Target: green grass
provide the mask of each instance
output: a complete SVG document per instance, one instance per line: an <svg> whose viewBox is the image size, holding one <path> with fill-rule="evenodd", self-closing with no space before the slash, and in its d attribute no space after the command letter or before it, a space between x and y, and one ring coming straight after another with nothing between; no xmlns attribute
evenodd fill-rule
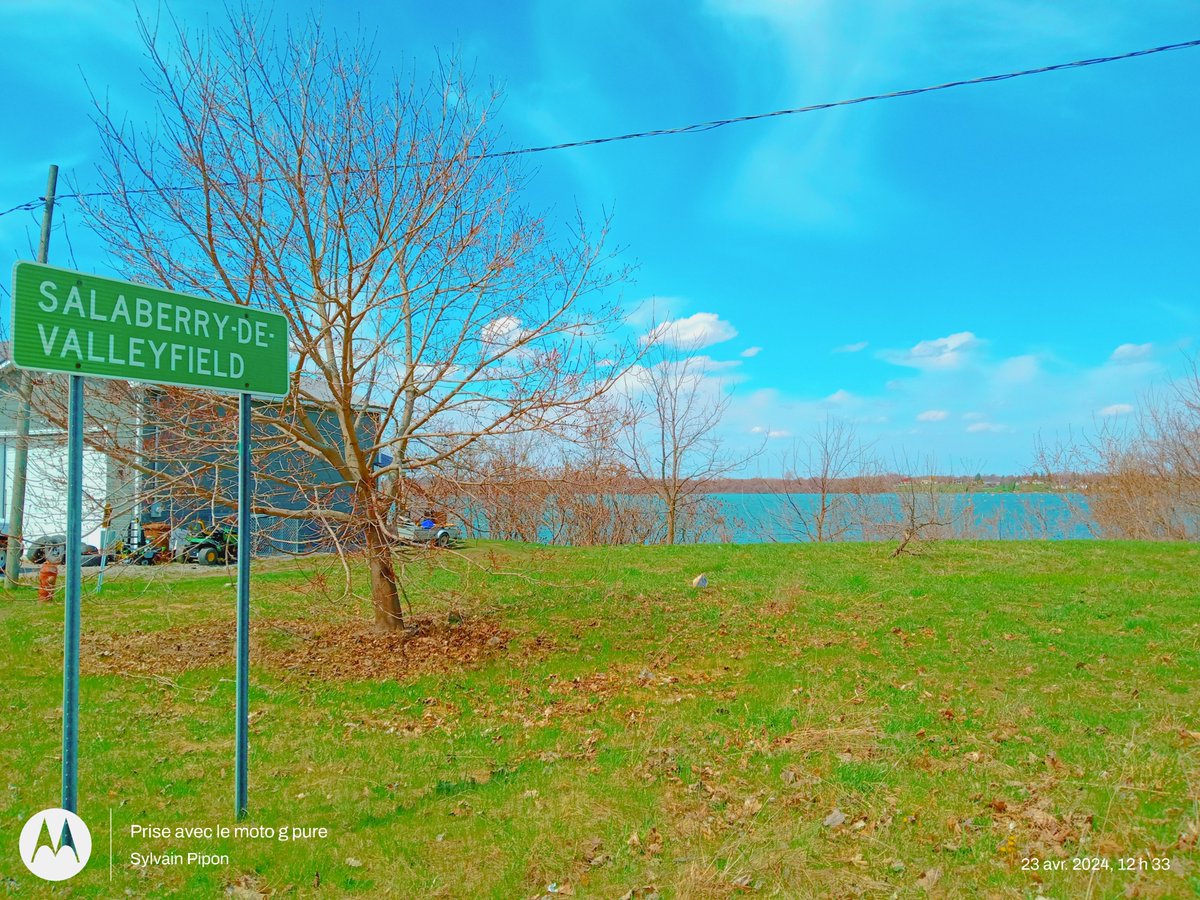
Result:
<svg viewBox="0 0 1200 900"><path fill-rule="evenodd" d="M1200 896L1200 551L1194 544L1068 543L945 543L893 561L881 545L554 549L491 544L467 551L476 562L514 574L490 574L459 562L412 569L410 591L417 615L495 619L516 636L481 666L396 680L340 681L259 665L252 674L251 824L327 827L324 841L130 839L130 825L232 825L233 637L225 664L102 675L85 673L82 684L80 809L97 845L85 873L53 889L36 881L16 859L16 835L29 814L58 802L61 685L61 606L39 607L28 590L1 600L0 682L5 686L0 751L6 769L0 883L17 896L223 896L231 886L273 896L536 897L554 882L579 896L610 897L653 887L664 897L921 895L1023 897ZM233 593L222 574L171 581L113 580L101 597L85 596L84 633L162 632L174 636L232 619ZM362 620L366 607L314 590L312 579L285 566L255 576L254 615L261 620ZM131 868L130 853L170 850L229 854L228 866ZM1072 871L1075 857L1171 859L1169 872ZM304 640L282 627L255 634L264 650L282 651ZM1026 856L1067 860L1067 871L1023 871ZM109 810L115 823L113 881L108 870ZM704 571L710 589L693 591L689 580ZM839 826L823 824L835 808L846 816Z"/></svg>

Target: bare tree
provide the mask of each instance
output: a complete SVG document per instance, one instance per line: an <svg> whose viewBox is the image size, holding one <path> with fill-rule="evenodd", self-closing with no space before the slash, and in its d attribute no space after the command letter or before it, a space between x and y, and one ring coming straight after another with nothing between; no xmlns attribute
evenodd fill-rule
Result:
<svg viewBox="0 0 1200 900"><path fill-rule="evenodd" d="M1040 434L1035 445L1034 467L1048 486L1048 492L1062 503L1062 514L1056 523L1049 523L1043 506L1040 514L1036 495L1023 503L1023 513L1031 518L1038 526L1039 532L1030 531L1029 538L1045 538L1055 534L1069 535L1079 530L1096 537L1100 534L1098 525L1084 493L1094 478L1091 461L1075 440L1073 434L1069 433L1066 438L1044 439Z"/></svg>
<svg viewBox="0 0 1200 900"><path fill-rule="evenodd" d="M843 540L861 530L863 516L867 514L867 496L880 490L879 465L871 455L869 446L861 442L853 425L832 417L828 417L806 437L796 441L782 459L786 487L779 494L782 510L777 529L792 537L815 542Z"/></svg>
<svg viewBox="0 0 1200 900"><path fill-rule="evenodd" d="M1194 539L1200 535L1200 356L1190 358L1185 374L1173 381L1163 396L1150 396L1143 405L1139 421L1139 442L1145 447L1156 486L1171 509L1169 535L1177 539Z"/></svg>
<svg viewBox="0 0 1200 900"><path fill-rule="evenodd" d="M1116 537L1150 540L1192 540L1200 536L1200 372L1197 359L1192 359L1184 376L1172 382L1166 389L1145 395L1128 424L1104 424L1088 442L1087 451L1094 473L1087 492L1090 509L1103 532Z"/></svg>
<svg viewBox="0 0 1200 900"><path fill-rule="evenodd" d="M1161 389L1143 395L1129 418L1103 420L1092 432L1050 444L1040 441L1037 450L1038 467L1048 472L1050 483L1065 491L1081 493L1087 502L1070 505L1093 534L1106 537L1145 540L1194 540L1200 537L1200 358L1189 358L1184 374Z"/></svg>
<svg viewBox="0 0 1200 900"><path fill-rule="evenodd" d="M899 542L890 555L894 558L913 551L914 546L944 536L953 525L956 517L954 497L939 489L936 474L937 470L936 461L930 456L921 466L912 466L907 459L897 468L904 473L897 486L898 516L892 525ZM957 511L959 516L974 511L961 509Z"/></svg>
<svg viewBox="0 0 1200 900"><path fill-rule="evenodd" d="M472 530L499 539L578 546L644 543L653 538L662 520L651 496L629 470L617 448L626 423L626 411L609 398L601 398L581 411L568 439L557 435L535 434L482 440L440 475L433 490L463 512L464 523Z"/></svg>
<svg viewBox="0 0 1200 900"><path fill-rule="evenodd" d="M674 545L685 530L692 528L704 502L708 485L745 464L754 454L738 456L725 450L717 430L731 401L731 394L718 379L710 376L707 357L697 355L695 346L679 345L660 338L652 345L642 365L631 372L633 389L627 404L629 425L620 446L626 463L638 481L662 503L664 519L663 542Z"/></svg>
<svg viewBox="0 0 1200 900"><path fill-rule="evenodd" d="M426 81L376 78L376 57L357 39L328 34L314 21L274 30L250 13L231 13L227 21L198 36L178 28L165 39L143 21L147 74L160 113L153 129L135 133L118 114L97 105L105 158L100 174L102 194L87 203L87 215L128 278L282 312L289 319L294 367L287 401L259 406L256 427L264 444L291 461L266 473L280 488L257 497L256 513L317 521L336 541L365 543L377 626L393 631L403 624L397 567L396 522L414 502L422 503L436 473L483 440L569 428L575 412L605 392L623 370L624 351L610 340L621 318L608 290L624 276L604 247L606 224L592 235L581 218L562 234L519 202L526 177L492 122L499 94L479 95L452 60ZM174 389L162 393L177 418L160 417L177 449L195 440L214 450L232 448L232 435L219 427L221 402ZM214 453L194 452L170 476L228 504L231 482L212 474ZM145 449L120 444L112 433L105 448L143 465ZM285 486L305 503L281 502Z"/></svg>
<svg viewBox="0 0 1200 900"><path fill-rule="evenodd" d="M546 519L554 540L576 546L645 543L658 531L659 519L652 498L637 481L619 450L622 435L629 426L628 411L608 397L589 408L581 432L573 442L562 444L561 457L555 471L557 488Z"/></svg>

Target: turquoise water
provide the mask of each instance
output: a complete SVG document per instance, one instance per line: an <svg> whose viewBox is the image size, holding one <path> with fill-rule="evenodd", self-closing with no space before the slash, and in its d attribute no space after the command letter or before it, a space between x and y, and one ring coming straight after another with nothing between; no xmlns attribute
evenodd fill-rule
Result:
<svg viewBox="0 0 1200 900"><path fill-rule="evenodd" d="M914 521L921 526L920 535L928 538L994 540L1050 540L1095 538L1097 532L1083 495L1044 493L951 493L914 496L894 493L861 496L833 494L826 498L826 513L822 527L825 541L898 540ZM679 543L741 543L802 542L815 540L816 522L822 503L818 494L711 494L700 498L696 514L681 514ZM637 538L622 537L617 540L656 543L663 541L662 529L652 533L660 504L653 498L628 498L651 526ZM570 543L569 530L561 527L561 518L551 515L542 522L557 521L558 528L531 522L526 526L542 543ZM488 536L487 517L480 512L468 513L469 531L476 536ZM531 540L531 533L494 534L501 539Z"/></svg>
<svg viewBox="0 0 1200 900"><path fill-rule="evenodd" d="M943 523L927 527L939 537L992 540L1051 540L1092 538L1096 536L1085 497L1079 494L1027 493L950 493L919 497L916 502L916 520ZM705 534L706 540L728 539L738 543L811 540L821 502L818 494L723 494L710 496L724 511L723 535ZM881 494L855 498L839 494L826 504L831 507L826 532L842 540L889 539L906 525L912 501L899 494ZM803 519L808 518L811 527L805 529Z"/></svg>

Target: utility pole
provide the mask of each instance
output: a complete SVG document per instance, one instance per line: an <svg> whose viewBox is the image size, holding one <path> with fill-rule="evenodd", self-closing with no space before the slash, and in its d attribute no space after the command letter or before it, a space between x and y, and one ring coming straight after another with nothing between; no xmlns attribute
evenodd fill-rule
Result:
<svg viewBox="0 0 1200 900"><path fill-rule="evenodd" d="M13 590L20 582L20 561L23 554L23 518L26 490L26 482L33 382L31 373L25 370L19 370L18 408L14 449L13 486L11 495L4 586L6 590ZM47 263L58 173L58 165L50 165L42 221L37 262Z"/></svg>

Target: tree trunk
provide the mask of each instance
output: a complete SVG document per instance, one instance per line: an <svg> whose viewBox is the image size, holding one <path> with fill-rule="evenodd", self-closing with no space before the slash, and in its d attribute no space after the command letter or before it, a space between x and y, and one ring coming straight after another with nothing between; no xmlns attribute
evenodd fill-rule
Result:
<svg viewBox="0 0 1200 900"><path fill-rule="evenodd" d="M368 563L370 572L371 592L375 625L380 631L395 632L404 628L404 617L391 543L387 536L379 526L372 524L366 529Z"/></svg>
<svg viewBox="0 0 1200 900"><path fill-rule="evenodd" d="M669 545L674 545L676 541L676 533L677 501L673 498L667 500L666 519L667 530L666 537L666 543Z"/></svg>

